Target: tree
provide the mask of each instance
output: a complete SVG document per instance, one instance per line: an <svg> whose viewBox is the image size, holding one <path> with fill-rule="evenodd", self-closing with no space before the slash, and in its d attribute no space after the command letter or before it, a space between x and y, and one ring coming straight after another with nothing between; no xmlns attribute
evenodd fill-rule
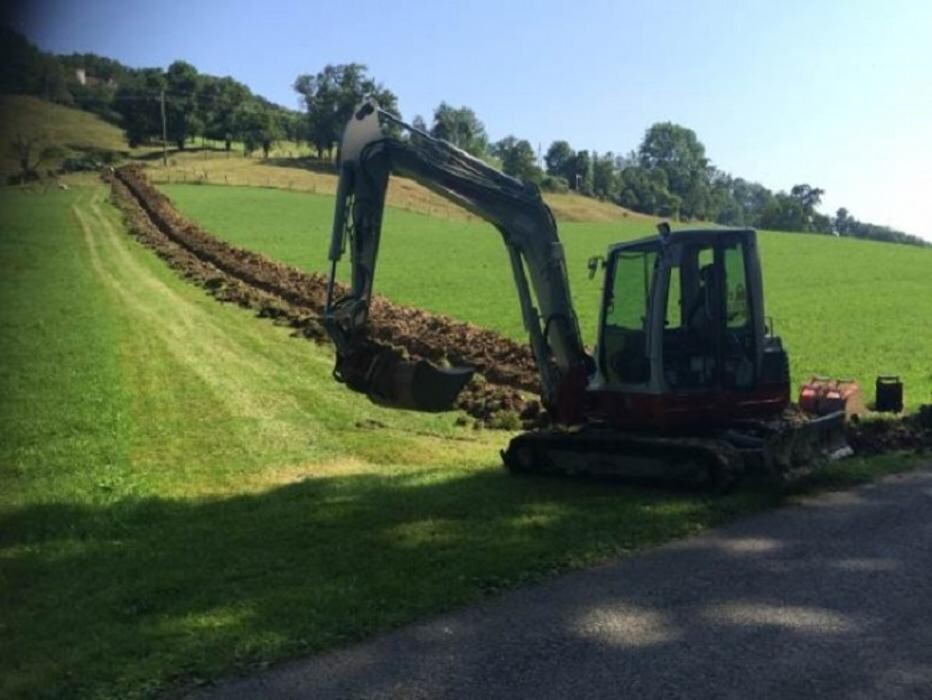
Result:
<svg viewBox="0 0 932 700"><path fill-rule="evenodd" d="M539 182L541 178L541 171L537 165L535 152L529 141L517 139L513 136L509 136L495 143L491 153L499 158L502 164L502 170L507 174L526 182Z"/></svg>
<svg viewBox="0 0 932 700"><path fill-rule="evenodd" d="M814 188L807 184L798 184L791 188L790 196L798 200L804 211L811 217L815 209L821 202L821 197L824 193L824 189Z"/></svg>
<svg viewBox="0 0 932 700"><path fill-rule="evenodd" d="M421 115L416 115L412 121L412 127L420 131L427 133L428 131L428 127L424 119Z"/></svg>
<svg viewBox="0 0 932 700"><path fill-rule="evenodd" d="M200 78L194 66L183 61L176 61L170 65L165 74L165 83L166 95L165 102L168 139L174 142L179 150L183 150L188 137L199 135L202 129L198 107L198 93L200 85Z"/></svg>
<svg viewBox="0 0 932 700"><path fill-rule="evenodd" d="M24 36L6 27L0 27L0 92L35 95L45 99L70 105L74 101L68 89L67 78L64 66L55 56L42 52Z"/></svg>
<svg viewBox="0 0 932 700"><path fill-rule="evenodd" d="M568 182L574 179L575 169L575 160L576 154L567 141L559 140L552 142L544 158L547 173L551 175L564 178Z"/></svg>
<svg viewBox="0 0 932 700"><path fill-rule="evenodd" d="M855 221L846 208L841 207L836 211L836 215L834 221L834 229L838 234L843 236L848 234L851 230L853 221Z"/></svg>
<svg viewBox="0 0 932 700"><path fill-rule="evenodd" d="M488 146L488 138L484 127L471 108L465 107L455 108L442 101L433 114L433 124L430 130L431 135L437 138L445 140L473 155L479 157L486 153Z"/></svg>
<svg viewBox="0 0 932 700"><path fill-rule="evenodd" d="M576 153L572 173L572 177L569 181L571 188L580 193L588 195L592 195L592 160L588 150L581 150Z"/></svg>
<svg viewBox="0 0 932 700"><path fill-rule="evenodd" d="M617 196L619 189L619 185L618 174L615 167L616 159L612 152L608 152L601 156L593 154L592 179L592 186L594 194L601 198L613 199Z"/></svg>
<svg viewBox="0 0 932 700"><path fill-rule="evenodd" d="M811 230L817 233L829 235L833 233L833 223L831 217L817 212L810 217Z"/></svg>
<svg viewBox="0 0 932 700"><path fill-rule="evenodd" d="M734 221L715 219L721 223L755 226L760 225L761 217L772 201L774 195L769 189L758 183L747 181L741 178L732 178L731 183L731 193L735 208L740 212L740 218Z"/></svg>
<svg viewBox="0 0 932 700"><path fill-rule="evenodd" d="M274 111L263 105L254 102L242 105L237 111L235 116L236 132L244 144L244 151L247 156L259 148L263 149L264 158L268 158L272 145L281 138L282 133L280 119Z"/></svg>
<svg viewBox="0 0 932 700"><path fill-rule="evenodd" d="M710 168L709 194L708 198L706 216L713 221L730 225L740 225L744 223L744 213L741 208L733 193L734 187L734 179L729 174L714 168Z"/></svg>
<svg viewBox="0 0 932 700"><path fill-rule="evenodd" d="M317 148L318 158L322 158L324 151L332 151L333 146L339 139L344 126L360 103L367 99L374 99L383 110L398 115L397 100L394 94L369 76L365 65L352 63L337 65L328 65L316 75L302 74L296 79L293 87L303 99L307 110L308 140Z"/></svg>
<svg viewBox="0 0 932 700"><path fill-rule="evenodd" d="M20 168L20 173L12 177L12 181L21 183L31 181L39 178L39 165L65 155L62 148L47 144L47 137L41 133L28 136L18 133L10 142L10 148Z"/></svg>
<svg viewBox="0 0 932 700"><path fill-rule="evenodd" d="M647 131L638 151L638 165L648 170L662 170L667 178L669 192L681 199L680 215L689 218L704 217L708 206L710 171L704 148L693 130L668 122L653 124Z"/></svg>
<svg viewBox="0 0 932 700"><path fill-rule="evenodd" d="M831 222L829 218L814 211L815 207L820 203L824 190L814 188L807 184L800 184L792 187L790 193L780 192L773 197L761 215L759 225L765 228L787 231L831 233Z"/></svg>
<svg viewBox="0 0 932 700"><path fill-rule="evenodd" d="M204 75L198 101L201 106L201 115L200 120L203 125L203 133L207 138L224 142L225 150L229 151L236 128L235 117L239 106L253 99L251 92L246 86L229 77L219 78Z"/></svg>
<svg viewBox="0 0 932 700"><path fill-rule="evenodd" d="M761 227L774 230L802 232L810 230L809 214L804 208L800 199L779 191L772 199L762 213L759 224Z"/></svg>
<svg viewBox="0 0 932 700"><path fill-rule="evenodd" d="M680 199L669 191L666 175L663 170L649 170L633 164L621 172L619 185L620 189L617 199L619 204L635 211L667 217L677 217L681 203Z"/></svg>
<svg viewBox="0 0 932 700"><path fill-rule="evenodd" d="M130 146L135 147L151 139L162 139L162 126L160 106L160 95L165 86L164 73L159 69L142 69L119 86L114 97L114 105L120 116Z"/></svg>

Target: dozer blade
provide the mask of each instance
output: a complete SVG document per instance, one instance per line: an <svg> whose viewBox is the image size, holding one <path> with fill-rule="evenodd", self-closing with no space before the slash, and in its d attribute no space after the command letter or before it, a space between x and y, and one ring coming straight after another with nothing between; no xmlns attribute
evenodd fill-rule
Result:
<svg viewBox="0 0 932 700"><path fill-rule="evenodd" d="M764 464L769 475L784 483L788 483L808 474L816 467L827 462L850 456L854 452L848 443L845 428L845 411L841 410L824 416L797 423L783 422L766 441L764 445Z"/></svg>
<svg viewBox="0 0 932 700"><path fill-rule="evenodd" d="M474 374L473 368L441 368L425 360L404 359L395 349L372 342L362 347L354 348L352 354L338 355L334 375L352 389L364 394L375 403L389 407L429 412L437 412L451 410L458 396Z"/></svg>

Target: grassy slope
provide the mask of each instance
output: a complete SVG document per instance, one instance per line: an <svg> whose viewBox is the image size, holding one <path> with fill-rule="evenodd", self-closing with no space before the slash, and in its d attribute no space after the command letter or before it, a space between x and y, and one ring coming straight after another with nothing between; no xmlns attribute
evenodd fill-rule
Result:
<svg viewBox="0 0 932 700"><path fill-rule="evenodd" d="M29 137L37 135L44 135L43 145L58 145L69 151L78 151L86 149L97 149L129 152L129 148L122 130L89 113L28 96L0 95L0 135L3 141L0 150L0 176L4 178L19 171L18 165L11 152L8 141L18 134ZM57 163L41 164L40 170L57 167Z"/></svg>
<svg viewBox="0 0 932 700"><path fill-rule="evenodd" d="M907 402L913 406L930 400L932 381L929 353L932 341L932 250L846 239L764 232L760 234L766 289L766 309L790 349L793 376L798 382L813 373L857 378L870 398L877 374L900 374L905 380ZM520 339L524 336L505 251L493 229L479 222L448 220L388 208L375 288L393 299L468 320ZM164 188L183 210L211 231L227 239L305 269L324 271L332 208L332 197L248 188L197 187L173 185ZM646 221L626 220L608 223L562 223L561 227L576 306L587 342L594 340L600 291L600 282L587 278L585 262L589 256L602 253L611 242L653 234L651 225Z"/></svg>
<svg viewBox="0 0 932 700"><path fill-rule="evenodd" d="M0 180L20 171L8 148L8 141L19 132L29 136L38 133L46 135L44 145L59 145L72 152L90 148L131 153L135 157L143 157L151 167L150 177L161 182L187 182L204 181L216 184L245 185L331 194L336 191L336 176L325 167L308 158L309 147L286 142L275 144L269 161L263 161L258 153L248 158L243 157L242 144L234 143L230 153L220 150L221 144L209 143L207 148L201 148L198 138L189 142L190 151L178 152L171 148L169 166L162 168L159 148L148 146L130 150L122 130L92 114L28 96L0 95L0 139L4 143L0 153ZM652 219L609 203L569 193L545 195L557 218L566 221L606 221ZM469 213L411 181L399 178L390 183L389 202L398 208L461 220L476 220ZM58 162L43 164L41 171L58 167Z"/></svg>
<svg viewBox="0 0 932 700"><path fill-rule="evenodd" d="M200 183L258 187L290 190L329 195L335 194L337 178L334 173L314 161L289 156L294 152L283 146L273 157L266 161L257 156L248 158L234 152L229 154L212 150L172 154L167 168L163 168L157 161L151 161L150 178L161 184ZM600 222L634 220L654 222L655 218L631 212L614 204L571 193L559 194L544 194L544 198L560 221L585 221ZM412 181L404 178L394 178L389 184L388 203L395 208L463 221L478 221L477 217Z"/></svg>

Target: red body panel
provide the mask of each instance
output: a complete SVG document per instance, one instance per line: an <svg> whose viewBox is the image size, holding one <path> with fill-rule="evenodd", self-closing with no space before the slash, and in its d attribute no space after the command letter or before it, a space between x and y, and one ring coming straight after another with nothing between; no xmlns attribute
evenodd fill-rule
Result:
<svg viewBox="0 0 932 700"><path fill-rule="evenodd" d="M675 430L685 428L700 428L721 426L733 421L748 419L764 419L776 416L789 405L789 387L783 383L761 385L751 391L723 390L661 394L627 393L614 391L586 391L585 414L592 419L601 419L620 429L633 430L655 429L660 430Z"/></svg>

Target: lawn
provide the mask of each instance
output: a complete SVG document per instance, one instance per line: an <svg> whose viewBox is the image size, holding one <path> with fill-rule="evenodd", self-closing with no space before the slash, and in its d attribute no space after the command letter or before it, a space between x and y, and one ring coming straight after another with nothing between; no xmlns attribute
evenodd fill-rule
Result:
<svg viewBox="0 0 932 700"><path fill-rule="evenodd" d="M454 427L454 414L424 415L380 409L331 381L331 353L231 305L222 305L176 277L162 262L125 235L100 186L44 193L0 191L0 295L0 342L4 355L0 384L0 569L0 697L146 697L291 656L331 648L522 583L678 537L778 501L776 494L750 490L719 497L667 493L589 482L508 477L496 454L509 434ZM893 458L872 462L854 461L823 474L823 483L848 483L909 464Z"/></svg>
<svg viewBox="0 0 932 700"><path fill-rule="evenodd" d="M872 400L874 379L880 374L898 374L905 380L907 405L914 407L932 398L932 249L810 235L760 232L760 245L765 278L765 308L790 350L792 376L797 384L813 373L856 378ZM444 219L389 207L386 211L376 289L396 301L440 312L523 339L524 334L508 261L498 233L482 222ZM325 271L333 204L331 196L250 188L170 185L162 186L181 210L217 236L306 270ZM650 221L620 220L615 222L561 223L573 295L587 344L594 342L601 282L587 278L586 259L604 252L609 243L654 234Z"/></svg>

